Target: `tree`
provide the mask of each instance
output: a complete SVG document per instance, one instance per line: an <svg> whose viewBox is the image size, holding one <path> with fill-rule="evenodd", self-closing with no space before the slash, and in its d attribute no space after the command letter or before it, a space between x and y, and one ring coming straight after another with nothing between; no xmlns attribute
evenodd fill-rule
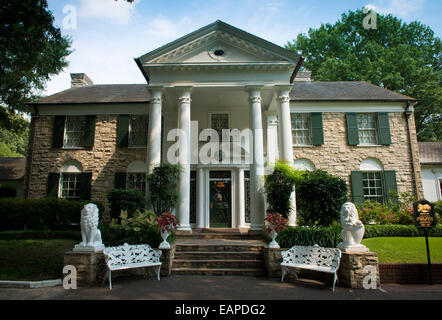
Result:
<svg viewBox="0 0 442 320"><path fill-rule="evenodd" d="M341 19L334 24L323 24L317 29L309 29L308 35L299 34L295 40L287 43L286 48L298 52L306 58L304 65L308 70L312 71L312 79L319 81L365 81L415 98L419 100L415 107L415 116L418 139L422 141L440 141L442 137L442 117L441 64L442 48L440 38L435 36L432 29L418 22L404 23L399 19L391 15L377 15L377 22L376 29L364 30L363 21L367 15L361 10L345 12Z"/></svg>
<svg viewBox="0 0 442 320"><path fill-rule="evenodd" d="M44 89L46 83L52 75L57 74L68 65L66 58L71 52L70 48L71 40L61 35L60 29L54 26L54 17L48 9L47 0L24 0L18 1L0 0L0 103L12 110L27 111L27 103L32 102L37 96L38 92Z"/></svg>

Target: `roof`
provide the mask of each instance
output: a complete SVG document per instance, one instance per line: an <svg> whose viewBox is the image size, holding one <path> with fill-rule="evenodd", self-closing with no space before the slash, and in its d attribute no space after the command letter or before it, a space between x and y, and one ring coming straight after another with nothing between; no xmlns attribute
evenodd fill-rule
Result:
<svg viewBox="0 0 442 320"><path fill-rule="evenodd" d="M387 89L362 81L341 81L337 82L327 81L307 81L303 82L295 82L295 83L290 95L292 101L411 101L415 99Z"/></svg>
<svg viewBox="0 0 442 320"><path fill-rule="evenodd" d="M303 81L295 83L290 95L292 101L411 101L416 99L361 81L325 82ZM112 84L110 85L91 85L73 88L40 99L36 104L77 104L100 103L145 103L149 101L150 95L145 84Z"/></svg>
<svg viewBox="0 0 442 320"><path fill-rule="evenodd" d="M25 170L26 164L26 158L0 158L0 180L17 180L24 179Z"/></svg>
<svg viewBox="0 0 442 320"><path fill-rule="evenodd" d="M420 159L421 164L442 164L442 142L419 142L418 145L419 145L419 149Z"/></svg>
<svg viewBox="0 0 442 320"><path fill-rule="evenodd" d="M40 99L36 104L76 104L99 103L133 103L148 102L150 97L146 84L111 84L109 85L90 85L72 88Z"/></svg>

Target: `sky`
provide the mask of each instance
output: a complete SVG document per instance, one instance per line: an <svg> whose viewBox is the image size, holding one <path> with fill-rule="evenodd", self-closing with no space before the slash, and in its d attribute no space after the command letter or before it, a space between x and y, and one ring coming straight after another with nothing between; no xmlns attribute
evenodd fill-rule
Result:
<svg viewBox="0 0 442 320"><path fill-rule="evenodd" d="M70 88L70 73L86 73L95 84L145 83L145 80L133 59L211 23L219 19L236 27L281 46L294 39L301 33L307 33L310 28L317 28L323 23L334 23L340 19L342 13L368 7L382 14L393 14L405 22L418 21L432 28L437 36L441 38L442 26L440 15L442 11L442 1L438 0L321 0L193 0L180 1L166 0L159 1L147 0L136 0L131 5L123 0L48 0L49 8L55 18L55 23L61 30L62 34L71 37L73 53L67 57L69 65L59 74L52 77L42 95L49 95Z"/></svg>

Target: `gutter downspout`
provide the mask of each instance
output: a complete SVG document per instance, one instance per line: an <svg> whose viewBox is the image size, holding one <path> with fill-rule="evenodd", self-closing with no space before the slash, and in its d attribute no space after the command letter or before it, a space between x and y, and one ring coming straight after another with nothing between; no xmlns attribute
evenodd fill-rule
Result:
<svg viewBox="0 0 442 320"><path fill-rule="evenodd" d="M38 109L36 105L33 105L34 110L34 114L31 114L31 121L30 130L29 135L30 133L28 144L28 150L26 166L26 193L25 197L27 200L30 196L30 189L32 173L33 161L34 157L35 141L36 122L37 122L39 118L39 114Z"/></svg>
<svg viewBox="0 0 442 320"><path fill-rule="evenodd" d="M410 124L411 118L413 115L414 110L414 106L419 102L415 101L411 102L407 101L404 113L406 118L407 127L409 144L410 146L411 160L414 182L415 194L418 199L422 199L423 197L421 191L421 183L419 183L421 178L418 173L418 168L421 172L420 167L421 169L419 158L419 151L417 147L417 143L416 144L413 143L413 139L416 139L416 143L418 138L412 132ZM415 129L414 131L415 134ZM415 124L414 127L415 128Z"/></svg>

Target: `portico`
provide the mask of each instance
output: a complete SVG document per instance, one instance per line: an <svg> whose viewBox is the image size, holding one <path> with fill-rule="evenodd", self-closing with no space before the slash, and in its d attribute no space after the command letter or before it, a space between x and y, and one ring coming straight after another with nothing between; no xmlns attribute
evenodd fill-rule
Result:
<svg viewBox="0 0 442 320"><path fill-rule="evenodd" d="M280 158L292 164L293 160L289 96L292 82L302 60L298 55L222 22L218 21L136 59L138 65L146 78L150 94L147 157L148 173L161 162L178 163L182 168L179 183L180 202L175 212L180 222L179 230L191 232L192 228L227 227L236 228L247 228L251 231L258 231L263 229L266 207L264 187L265 164Z"/></svg>

